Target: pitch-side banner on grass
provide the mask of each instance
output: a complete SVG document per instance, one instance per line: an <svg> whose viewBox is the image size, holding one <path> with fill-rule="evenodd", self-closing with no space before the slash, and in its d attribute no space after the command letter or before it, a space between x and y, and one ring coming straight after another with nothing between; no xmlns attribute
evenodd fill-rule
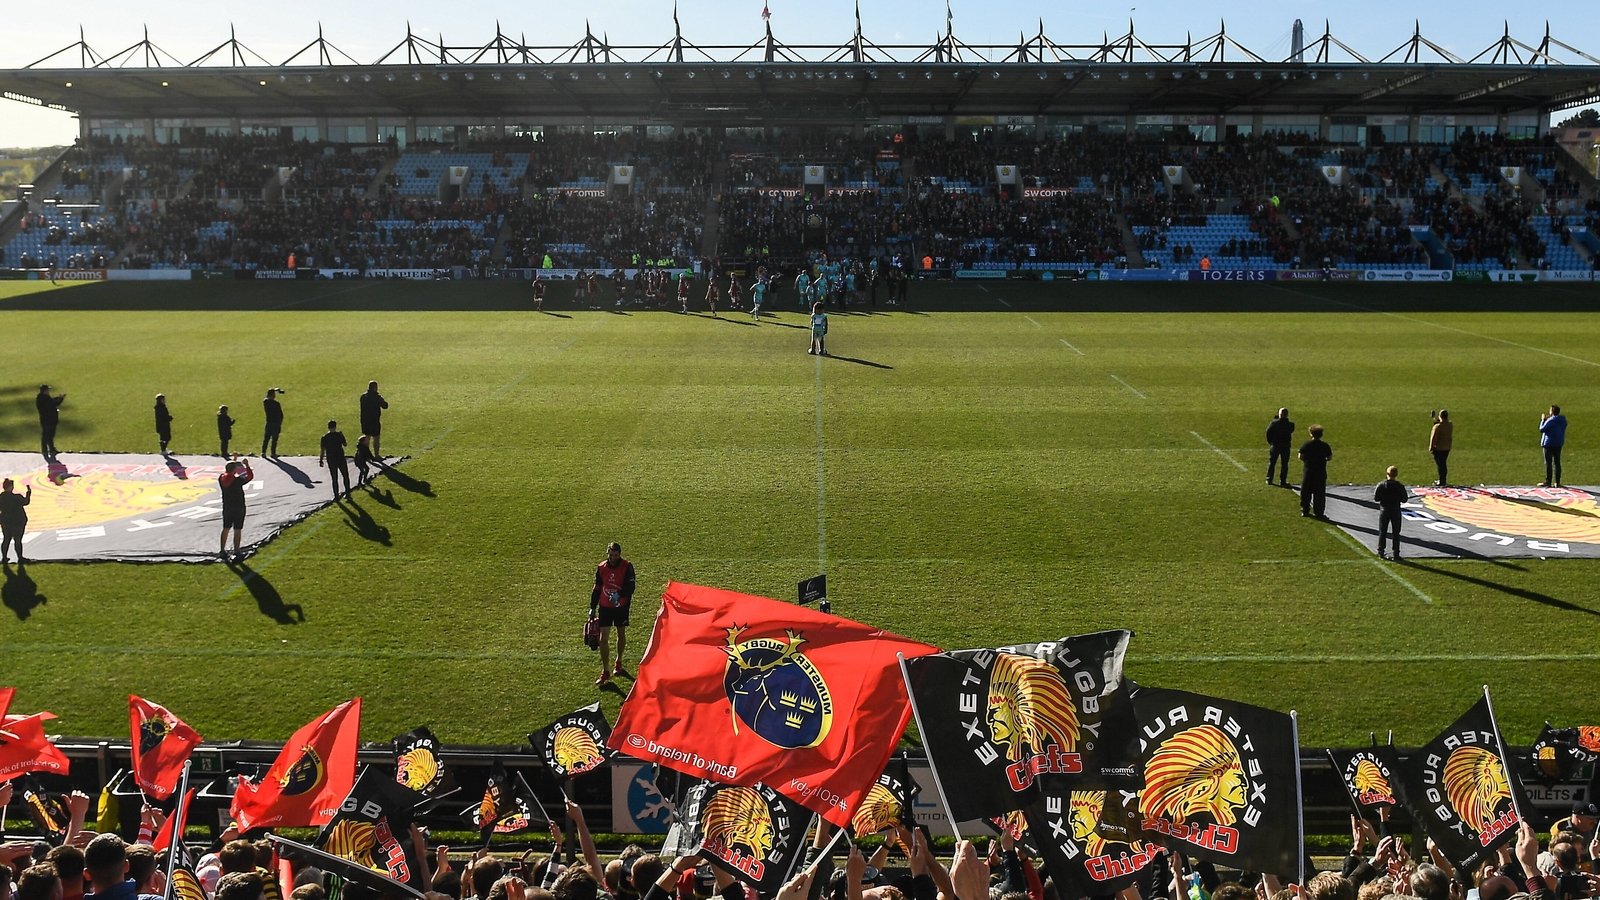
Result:
<svg viewBox="0 0 1600 900"><path fill-rule="evenodd" d="M1296 877L1302 860L1298 754L1292 716L1241 703L1174 690L1139 686L1132 693L1139 726L1145 785L1139 799L1140 827L1146 838L1181 850L1192 856L1244 869Z"/></svg>
<svg viewBox="0 0 1600 900"><path fill-rule="evenodd" d="M830 614L761 597L674 582L668 584L652 635L608 742L610 749L709 779L751 787L760 781L844 828L886 766L911 714L897 656L915 657L937 652L936 648Z"/></svg>
<svg viewBox="0 0 1600 900"><path fill-rule="evenodd" d="M164 458L155 454L61 454L59 462L47 463L36 453L0 452L0 476L15 478L18 493L33 488L24 543L25 558L43 561L162 561L197 562L217 559L223 502L218 481L226 461L216 456L179 456ZM272 460L250 459L255 478L245 488L247 511L241 547L253 552L286 528L332 502L326 471L311 457L286 457Z"/></svg>
<svg viewBox="0 0 1600 900"><path fill-rule="evenodd" d="M1376 817L1386 808L1391 810L1401 802L1399 798L1400 772L1398 756L1392 746L1376 744L1370 748L1350 749L1329 749L1328 753L1335 770L1340 776L1352 804L1364 817L1368 815Z"/></svg>
<svg viewBox="0 0 1600 900"><path fill-rule="evenodd" d="M1600 558L1600 487L1561 487L1551 488L1510 486L1440 487L1411 487L1411 498L1402 508L1402 556L1440 558ZM1374 487L1366 485L1329 486L1327 518L1370 550L1376 549L1379 508L1372 498Z"/></svg>
<svg viewBox="0 0 1600 900"><path fill-rule="evenodd" d="M1459 869L1470 870L1517 834L1523 811L1532 807L1503 750L1504 744L1493 716L1488 692L1446 730L1409 758L1405 771L1405 798L1416 820L1445 855Z"/></svg>
<svg viewBox="0 0 1600 900"><path fill-rule="evenodd" d="M926 748L955 821L985 818L1021 809L1038 797L1037 779L1046 774L1089 780L1102 787L1108 784L1131 792L1138 789L1138 745L1133 710L1122 675L1122 666L1131 631L1115 630L1045 642L986 649L952 651L905 661Z"/></svg>

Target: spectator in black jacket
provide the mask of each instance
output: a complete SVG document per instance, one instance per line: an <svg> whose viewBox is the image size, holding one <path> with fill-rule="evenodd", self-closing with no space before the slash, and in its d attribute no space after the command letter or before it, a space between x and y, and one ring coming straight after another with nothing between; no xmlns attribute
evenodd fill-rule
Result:
<svg viewBox="0 0 1600 900"><path fill-rule="evenodd" d="M1380 504L1380 513L1378 529L1378 556L1385 559L1385 541L1392 533L1393 545L1393 558L1398 562L1401 558L1400 542L1402 504L1410 497L1406 486L1398 481L1398 468L1390 465L1386 471L1386 479L1377 485L1374 492L1374 500Z"/></svg>
<svg viewBox="0 0 1600 900"><path fill-rule="evenodd" d="M275 398L280 389L268 389L263 404L265 416L265 427L262 447L260 455L264 458L268 456L269 443L272 457L278 457L278 442L284 418L283 410L280 402Z"/></svg>
<svg viewBox="0 0 1600 900"><path fill-rule="evenodd" d="M319 467L326 466L329 472L334 498L338 499L340 495L339 485L342 477L346 495L351 490L350 477L346 452L347 441L344 435L339 431L335 419L327 422L328 430L321 438L319 458Z"/></svg>
<svg viewBox="0 0 1600 900"><path fill-rule="evenodd" d="M25 494L19 494L14 491L14 480L6 477L0 485L0 562L4 562L11 546L15 546L19 566L23 565L22 544L28 519L26 508L31 501L32 487L28 486Z"/></svg>
<svg viewBox="0 0 1600 900"><path fill-rule="evenodd" d="M379 393L377 381L370 381L367 390L360 398L360 422L362 435L370 436L373 455L381 459L381 439L380 441L382 411L387 409L389 405Z"/></svg>
<svg viewBox="0 0 1600 900"><path fill-rule="evenodd" d="M1323 428L1319 425L1313 425L1308 429L1312 439L1301 446L1297 457L1304 463L1300 496L1301 516L1308 517L1314 515L1318 518L1324 518L1326 500L1327 465L1333 454L1331 447L1322 440Z"/></svg>
<svg viewBox="0 0 1600 900"><path fill-rule="evenodd" d="M219 406L217 417L217 426L221 456L225 458L229 457L229 445L232 438L232 426L237 422L229 414L227 405Z"/></svg>
<svg viewBox="0 0 1600 900"><path fill-rule="evenodd" d="M1288 408L1280 408L1276 416L1269 424L1266 430L1266 439L1270 449L1266 483L1270 485L1273 481L1273 470L1276 465L1279 469L1279 484L1286 487L1289 466L1291 443L1295 425L1289 418Z"/></svg>
<svg viewBox="0 0 1600 900"><path fill-rule="evenodd" d="M173 418L167 406L164 394L157 394L155 398L154 413L154 422L160 445L160 451L163 456L167 455L171 437L171 425Z"/></svg>
<svg viewBox="0 0 1600 900"><path fill-rule="evenodd" d="M60 408L67 395L51 396L49 384L41 384L35 401L41 428L41 453L48 460L54 460L58 452L53 441L59 424Z"/></svg>

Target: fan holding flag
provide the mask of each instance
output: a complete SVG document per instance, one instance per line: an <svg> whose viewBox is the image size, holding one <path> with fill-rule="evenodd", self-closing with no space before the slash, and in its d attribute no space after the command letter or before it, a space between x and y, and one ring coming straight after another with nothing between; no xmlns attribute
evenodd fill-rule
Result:
<svg viewBox="0 0 1600 900"><path fill-rule="evenodd" d="M130 729L133 752L133 771L137 786L149 797L164 801L172 796L184 766L201 737L197 732L162 706L130 694L129 699Z"/></svg>

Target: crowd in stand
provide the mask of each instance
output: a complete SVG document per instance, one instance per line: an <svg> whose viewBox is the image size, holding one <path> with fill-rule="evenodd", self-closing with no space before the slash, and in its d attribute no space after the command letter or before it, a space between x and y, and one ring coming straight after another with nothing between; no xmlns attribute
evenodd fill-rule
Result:
<svg viewBox="0 0 1600 900"><path fill-rule="evenodd" d="M863 137L815 131L717 143L698 133L648 139L632 131L548 134L473 141L507 179L526 155L527 176L508 193L489 178L464 201L399 195L400 173L375 184L399 148L285 140L276 136L197 136L180 146L93 138L70 151L62 167L61 189L92 203L119 184L122 200L106 207L109 221L73 232L74 248L55 254L54 265L283 267L292 255L299 265L350 268L478 266L604 268L657 260L678 266L704 253L708 209L716 209L721 257L795 260L814 252L860 257L903 251L951 266L1041 264L1101 266L1127 259L1123 225L1133 226L1135 247L1177 266L1200 265L1202 256L1272 261L1275 265L1426 265L1429 255L1411 227L1430 227L1458 266L1543 266L1547 247L1528 219L1578 191L1548 139L1515 141L1469 131L1445 147L1382 143L1354 149L1278 132L1205 143L1186 131L1159 141L1091 130L1024 139L1006 132L951 141L916 134ZM1169 235L1172 228L1202 226L1219 213L1248 216L1250 230L1201 249ZM1539 173L1545 203L1503 184L1499 167L1514 165ZM12 251L9 263L52 264L33 242ZM633 186L606 188L612 165L633 165ZM1319 167L1336 162L1347 168L1349 184L1332 186ZM1016 185L996 183L995 166L1016 166L1021 177ZM1579 218L1568 214L1552 225L1566 245ZM804 184L806 165L825 166L827 185ZM1463 194L1454 182L1470 178L1485 189ZM1174 184L1164 166L1183 166L1182 184ZM718 169L723 172L720 198L710 194Z"/></svg>

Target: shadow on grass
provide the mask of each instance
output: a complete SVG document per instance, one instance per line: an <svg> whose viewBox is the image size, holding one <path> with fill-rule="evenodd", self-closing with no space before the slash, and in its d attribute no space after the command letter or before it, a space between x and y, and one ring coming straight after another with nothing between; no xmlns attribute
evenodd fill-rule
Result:
<svg viewBox="0 0 1600 900"><path fill-rule="evenodd" d="M828 355L826 358L832 359L880 369L893 370L893 366L856 358L834 355Z"/></svg>
<svg viewBox="0 0 1600 900"><path fill-rule="evenodd" d="M26 620L35 608L46 603L48 598L38 592L38 585L27 573L25 564L18 564L15 568L8 562L3 566L4 582L0 589L0 602L14 613L19 620Z"/></svg>
<svg viewBox="0 0 1600 900"><path fill-rule="evenodd" d="M286 604L278 590L257 571L253 569L243 560L229 560L227 565L254 598L261 613L282 625L302 624L305 620L303 609L300 604Z"/></svg>
<svg viewBox="0 0 1600 900"><path fill-rule="evenodd" d="M363 538L387 546L392 546L390 530L375 521L370 514L357 504L352 496L348 496L336 502L347 518L346 525Z"/></svg>
<svg viewBox="0 0 1600 900"><path fill-rule="evenodd" d="M389 481L399 487L409 492L432 498L436 496L429 482L415 479L396 468L392 466L382 465L379 470Z"/></svg>
<svg viewBox="0 0 1600 900"><path fill-rule="evenodd" d="M1583 607L1542 593L1499 583L1449 570L1445 568L1426 565L1414 560L1405 560L1400 563L1412 568L1421 569L1447 577L1561 610L1583 613L1592 616L1600 617L1600 611Z"/></svg>
<svg viewBox="0 0 1600 900"><path fill-rule="evenodd" d="M271 463L282 471L298 484L309 489L315 484L314 480L306 473L297 467L278 458L271 458L266 461Z"/></svg>
<svg viewBox="0 0 1600 900"><path fill-rule="evenodd" d="M754 321L750 321L742 319L737 319L730 317L724 317L718 316L719 321L728 322L726 323L755 327L759 324Z"/></svg>

